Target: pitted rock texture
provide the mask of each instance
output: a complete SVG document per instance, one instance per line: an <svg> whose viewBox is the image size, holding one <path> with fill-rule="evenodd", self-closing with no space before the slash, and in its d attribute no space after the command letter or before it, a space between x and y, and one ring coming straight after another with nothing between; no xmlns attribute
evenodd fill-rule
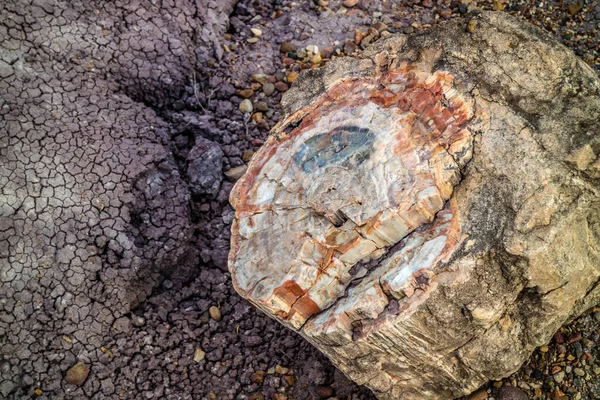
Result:
<svg viewBox="0 0 600 400"><path fill-rule="evenodd" d="M96 397L100 392L100 380L87 381L82 392L62 381L68 366L98 360L98 352L109 332L128 329L128 313L150 294L161 274L196 265L199 251L191 244L190 193L170 151L170 126L153 110L179 99L197 62L213 50L215 38L224 32L234 1L188 1L166 2L159 9L152 1L80 2L33 1L9 1L0 3L0 221L0 398L23 398L33 394L32 383L44 388L42 392L57 399L72 391L77 396ZM114 394L114 386L101 389L105 396Z"/></svg>
<svg viewBox="0 0 600 400"><path fill-rule="evenodd" d="M236 211L229 264L236 289L259 308L302 334L356 382L368 386L382 399L447 399L470 393L487 380L503 378L518 369L535 347L547 342L561 325L600 300L600 197L598 177L600 158L600 82L592 69L539 30L500 13L481 13L467 22L450 23L413 37L394 36L378 42L358 57L336 60L322 69L303 73L282 101L289 113L251 163L247 173L233 189L230 200Z"/></svg>

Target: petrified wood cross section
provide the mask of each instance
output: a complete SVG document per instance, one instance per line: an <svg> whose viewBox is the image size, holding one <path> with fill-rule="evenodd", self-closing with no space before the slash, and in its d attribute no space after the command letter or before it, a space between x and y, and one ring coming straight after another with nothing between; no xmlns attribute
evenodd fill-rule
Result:
<svg viewBox="0 0 600 400"><path fill-rule="evenodd" d="M355 381L368 386L382 399L450 399L470 392L489 379L499 379L515 371L536 346L546 343L563 323L600 299L600 102L600 84L594 72L565 49L536 30L502 14L482 13L464 26L458 21L409 39L399 35L377 43L359 56L336 60L323 69L303 74L282 100L289 113L250 162L246 175L238 181L229 198L237 214L233 223L229 266L236 291L269 315L303 335Z"/></svg>
<svg viewBox="0 0 600 400"><path fill-rule="evenodd" d="M456 89L451 74L423 72L404 62L396 68L372 77L343 79L324 96L275 132L258 154L244 178L237 184L231 199L238 216L234 228L232 270L235 276L234 281L241 293L259 303L261 308L287 322L296 329L301 328L311 317L332 306L343 296L344 301L325 314L335 318L341 313L346 313L347 332L352 332L351 325L363 318L376 318L388 303L388 298L402 297L414 290L413 274L421 270L421 280L427 280L427 270L439 260L450 255L457 240L451 225L453 209L449 204L437 224L429 225L444 207L461 175L460 169L471 156L472 134L464 127L473 113L469 101ZM382 257L386 250L417 229L419 240L402 249L404 260L401 267L378 268L375 276L368 273L360 263ZM372 299L367 302L358 301L367 289ZM362 283L347 294L350 283Z"/></svg>

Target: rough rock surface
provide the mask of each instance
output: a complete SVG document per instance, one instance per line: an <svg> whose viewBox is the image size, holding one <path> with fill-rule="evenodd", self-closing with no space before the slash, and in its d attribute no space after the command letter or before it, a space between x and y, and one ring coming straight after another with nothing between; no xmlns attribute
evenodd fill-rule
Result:
<svg viewBox="0 0 600 400"><path fill-rule="evenodd" d="M322 69L302 74L283 101L289 113L251 162L247 173L234 187L230 200L236 210L229 263L235 288L261 309L303 335L357 383L367 385L382 399L450 398L469 393L488 380L512 374L536 347L547 342L560 326L599 301L600 293L600 82L593 70L540 30L500 13L481 13L467 22L454 22L410 38L394 36L378 42L357 58L338 59Z"/></svg>

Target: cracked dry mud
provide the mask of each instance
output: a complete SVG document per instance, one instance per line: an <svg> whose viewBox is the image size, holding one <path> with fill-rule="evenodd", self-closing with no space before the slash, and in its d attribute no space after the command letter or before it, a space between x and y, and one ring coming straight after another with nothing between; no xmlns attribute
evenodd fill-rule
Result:
<svg viewBox="0 0 600 400"><path fill-rule="evenodd" d="M359 12L318 17L308 2L295 9L288 1L175 0L103 1L8 0L0 2L0 398L189 399L279 398L301 399L334 393L338 398L373 399L372 393L355 385L301 337L261 314L234 292L226 268L232 210L227 203L232 184L219 172L243 165L243 153L261 145L268 132L248 122L237 112L240 99L234 98L236 89L258 71L273 74L281 67L278 43L292 39L300 45L317 44L322 48L351 37L353 28L370 23L373 12L385 11L390 2L369 1ZM244 33L255 17L262 16L264 40L253 46L245 45ZM237 52L226 53L221 44L227 28L239 45ZM276 111L272 121L279 119L279 93L264 100ZM209 308L219 307L220 321L210 318ZM284 16L270 21L272 11L284 9Z"/></svg>
<svg viewBox="0 0 600 400"><path fill-rule="evenodd" d="M536 347L548 342L561 325L597 304L600 296L600 81L592 69L537 28L500 13L474 14L466 27L463 22L445 24L410 38L401 35L384 38L356 57L345 57L301 76L283 101L290 113L254 157L247 171L230 194L235 213L229 266L236 289L259 308L302 334L357 383L369 386L380 399L446 399L468 394L490 379L499 379L514 373ZM391 252L379 265L353 275L356 264L380 258L392 246Z"/></svg>

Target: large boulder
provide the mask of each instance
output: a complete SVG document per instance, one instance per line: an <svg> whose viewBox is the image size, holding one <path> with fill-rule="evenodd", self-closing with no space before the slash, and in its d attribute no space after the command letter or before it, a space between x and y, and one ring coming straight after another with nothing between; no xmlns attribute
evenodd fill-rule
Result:
<svg viewBox="0 0 600 400"><path fill-rule="evenodd" d="M380 399L445 399L468 394L489 379L499 379L516 371L536 347L548 342L559 327L600 300L600 80L588 66L540 30L501 13L481 13L467 22L450 22L418 36L389 36L355 58L338 59L324 68L304 73L282 101L288 113L249 165L248 172L235 186L230 199L235 209L229 265L236 290L263 311L304 336L356 382L370 387Z"/></svg>

